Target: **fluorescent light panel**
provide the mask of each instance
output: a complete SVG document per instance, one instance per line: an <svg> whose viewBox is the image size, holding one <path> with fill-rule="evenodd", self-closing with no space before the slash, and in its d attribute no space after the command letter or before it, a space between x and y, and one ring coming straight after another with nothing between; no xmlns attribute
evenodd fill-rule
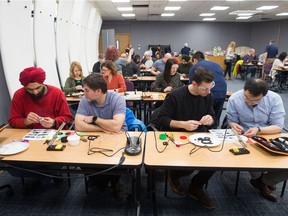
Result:
<svg viewBox="0 0 288 216"><path fill-rule="evenodd" d="M248 19L252 17L253 16L240 16L235 19Z"/></svg>
<svg viewBox="0 0 288 216"><path fill-rule="evenodd" d="M203 21L212 21L216 20L216 18L204 18Z"/></svg>
<svg viewBox="0 0 288 216"><path fill-rule="evenodd" d="M288 12L284 12L282 13L276 14L276 16L288 16Z"/></svg>
<svg viewBox="0 0 288 216"><path fill-rule="evenodd" d="M175 13L162 13L161 16L170 17L175 15Z"/></svg>
<svg viewBox="0 0 288 216"><path fill-rule="evenodd" d="M186 0L168 0L171 2L184 2L188 0Z"/></svg>
<svg viewBox="0 0 288 216"><path fill-rule="evenodd" d="M110 0L113 2L130 2L130 0Z"/></svg>
<svg viewBox="0 0 288 216"><path fill-rule="evenodd" d="M230 7L226 6L215 6L210 9L211 10L226 10Z"/></svg>
<svg viewBox="0 0 288 216"><path fill-rule="evenodd" d="M278 6L263 6L255 9L258 10L269 10L274 9L280 7Z"/></svg>
<svg viewBox="0 0 288 216"><path fill-rule="evenodd" d="M171 11L178 10L182 7L178 6L175 6L171 7L165 7L164 10L170 10Z"/></svg>
<svg viewBox="0 0 288 216"><path fill-rule="evenodd" d="M133 11L133 8L131 7L117 7L117 10L120 11Z"/></svg>
<svg viewBox="0 0 288 216"><path fill-rule="evenodd" d="M214 13L202 13L198 16L214 16L216 14Z"/></svg>
<svg viewBox="0 0 288 216"><path fill-rule="evenodd" d="M123 17L135 17L135 14L122 14Z"/></svg>

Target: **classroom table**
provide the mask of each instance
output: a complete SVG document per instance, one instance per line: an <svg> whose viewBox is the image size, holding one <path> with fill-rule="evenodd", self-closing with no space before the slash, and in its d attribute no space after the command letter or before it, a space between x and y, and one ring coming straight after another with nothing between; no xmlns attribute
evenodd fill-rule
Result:
<svg viewBox="0 0 288 216"><path fill-rule="evenodd" d="M170 140L167 147L164 151L165 146L163 142L168 141L168 137L166 140L160 140L159 135L165 133L170 134L170 132L162 132L159 131L155 132L148 132L146 136L146 140L144 161L144 165L150 175L148 176L154 214L157 215L157 203L155 191L154 170L157 169L166 169L164 170L175 169L202 170L216 170L251 171L288 170L288 157L271 153L261 147L254 141L246 145L251 154L237 155L232 154L229 150L234 147L241 148L242 146L238 141L232 142L224 142L223 148L221 151L222 143L218 146L209 148L205 147L196 147L190 143L185 145L176 145ZM188 143L191 135L196 133L190 132L172 132L175 142ZM266 139L280 137L284 136L287 137L288 133L281 133L283 134L267 135L263 135ZM157 145L158 150L163 152L159 153L156 148ZM202 136L206 136L204 132ZM183 136L187 138L183 140ZM193 150L192 154L189 153Z"/></svg>
<svg viewBox="0 0 288 216"><path fill-rule="evenodd" d="M22 164L45 165L52 167L51 171L58 172L65 172L63 169L59 170L53 167L66 166L68 167L73 166L97 168L106 169L118 165L125 147L127 139L125 133L117 134L109 134L101 132L86 132L81 134L82 137L87 139L87 135L99 135L99 137L93 141L91 141L91 147L95 147L111 149L114 151L112 152L104 152L110 155L116 153L113 157L108 157L100 153L95 153L88 156L89 145L89 141L85 142L81 140L79 145L75 146L72 146L66 142L66 148L62 151L47 151L48 144L43 144L44 140L29 140L29 148L20 153L11 155L0 155L2 163L17 166L18 163ZM140 187L141 181L140 170L143 159L143 151L145 140L145 133L135 132L128 132L130 136L139 136L141 133L141 139L142 151L139 155L133 156L125 155L125 161L117 168L124 169L131 169L136 177L136 179L132 178L133 186L132 190L134 194L134 198L137 205L137 213L139 216L140 210ZM5 128L0 134L0 145L11 143L16 140L21 140L31 129L17 129ZM67 169L66 172L69 173L77 172L78 173L87 174L85 170L79 169L75 170ZM53 144L61 144L60 140L56 140ZM2 169L7 169L7 167L3 165ZM122 148L124 148L117 153L115 152ZM69 131L60 131L64 133ZM90 171L87 173L91 173L91 169Z"/></svg>

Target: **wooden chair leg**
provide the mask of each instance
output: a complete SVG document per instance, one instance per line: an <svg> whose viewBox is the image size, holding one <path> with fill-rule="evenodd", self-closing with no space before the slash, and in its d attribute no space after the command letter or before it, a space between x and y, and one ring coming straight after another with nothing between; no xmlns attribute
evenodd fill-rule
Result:
<svg viewBox="0 0 288 216"><path fill-rule="evenodd" d="M281 197L283 197L285 192L287 180L286 179L283 183L281 194Z"/></svg>

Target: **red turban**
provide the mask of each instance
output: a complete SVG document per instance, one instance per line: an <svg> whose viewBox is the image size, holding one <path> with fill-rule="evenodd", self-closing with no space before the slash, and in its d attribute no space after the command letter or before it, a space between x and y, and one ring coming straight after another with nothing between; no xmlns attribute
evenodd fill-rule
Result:
<svg viewBox="0 0 288 216"><path fill-rule="evenodd" d="M30 67L25 69L20 73L20 77L19 80L21 84L25 87L26 86L30 83L32 82L36 82L41 84L45 81L46 75L45 71L41 68L34 67Z"/></svg>

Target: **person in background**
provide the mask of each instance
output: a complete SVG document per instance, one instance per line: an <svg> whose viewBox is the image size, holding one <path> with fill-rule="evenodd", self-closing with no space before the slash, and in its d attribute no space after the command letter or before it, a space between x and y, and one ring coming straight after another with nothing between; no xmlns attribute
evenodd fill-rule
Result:
<svg viewBox="0 0 288 216"><path fill-rule="evenodd" d="M131 43L129 43L125 50L126 55L128 56L130 51L133 47ZM132 57L133 59L133 54Z"/></svg>
<svg viewBox="0 0 288 216"><path fill-rule="evenodd" d="M127 126L125 122L126 108L126 104L125 99L121 95L114 92L108 91L107 84L103 76L97 73L88 75L83 81L84 87L84 95L81 100L75 118L75 129L78 131L99 131L107 133L119 133L122 131L127 131ZM109 181L118 201L123 201L125 197L124 188L120 181L120 175L97 175L89 177L88 186L97 186L100 190L104 190L107 188ZM114 65L110 60L110 64ZM96 169L95 172L100 171Z"/></svg>
<svg viewBox="0 0 288 216"><path fill-rule="evenodd" d="M188 47L188 43L185 43L183 48L181 49L180 54L188 56L190 55L190 51L191 51L190 47Z"/></svg>
<svg viewBox="0 0 288 216"><path fill-rule="evenodd" d="M166 53L164 57L163 58L156 61L153 65L150 72L153 75L158 75L162 72L164 71L166 61L171 58L171 54L170 53Z"/></svg>
<svg viewBox="0 0 288 216"><path fill-rule="evenodd" d="M98 56L98 62L97 62L93 65L92 72L96 73L100 73L101 71L101 64L105 61L105 57L103 53L100 53Z"/></svg>
<svg viewBox="0 0 288 216"><path fill-rule="evenodd" d="M134 54L133 61L137 66L138 67L140 67L141 61L141 59L139 55L137 53L135 56Z"/></svg>
<svg viewBox="0 0 288 216"><path fill-rule="evenodd" d="M107 47L105 57L106 60L111 60L115 65L117 71L121 74L122 74L122 66L125 65L125 66L131 62L132 60L132 54L134 53L134 49L132 47L130 50L128 54L127 58L119 58L119 55L117 50L115 46L113 45L111 45Z"/></svg>
<svg viewBox="0 0 288 216"><path fill-rule="evenodd" d="M269 45L267 45L264 52L265 56L264 58L265 60L264 62L267 64L272 64L277 56L278 54L278 49L277 45L276 45L274 40L270 40Z"/></svg>
<svg viewBox="0 0 288 216"><path fill-rule="evenodd" d="M154 62L153 62L150 51L146 51L144 54L144 58L141 60L140 69L149 69L153 66Z"/></svg>
<svg viewBox="0 0 288 216"><path fill-rule="evenodd" d="M225 60L226 68L224 73L224 77L225 81L227 79L226 77L227 73L229 77L229 80L233 80L233 76L232 78L231 75L232 61L235 57L235 47L236 43L233 41L231 41L228 46L227 48Z"/></svg>
<svg viewBox="0 0 288 216"><path fill-rule="evenodd" d="M180 75L184 77L188 77L190 68L193 66L191 62L190 61L190 56L184 55L182 55L181 59L182 59L177 70L177 71Z"/></svg>
<svg viewBox="0 0 288 216"><path fill-rule="evenodd" d="M44 129L48 129L52 128L57 129L63 122L72 123L73 119L68 105L64 94L60 89L50 85L43 84L46 78L46 72L41 68L33 67L29 67L24 69L20 74L19 82L24 86L16 91L13 96L11 103L11 107L9 120L9 124L14 128L19 128ZM68 126L64 128L68 129Z"/></svg>
<svg viewBox="0 0 288 216"><path fill-rule="evenodd" d="M164 48L163 50L161 47L161 45L157 45L157 47L155 53L155 58L158 53L160 56L160 58L164 56L165 54Z"/></svg>
<svg viewBox="0 0 288 216"><path fill-rule="evenodd" d="M73 61L70 66L70 71L69 76L66 80L63 90L66 95L72 93L83 91L83 87L82 82L85 77L83 75L82 68L79 62L77 61Z"/></svg>
<svg viewBox="0 0 288 216"><path fill-rule="evenodd" d="M178 88L171 92L162 105L159 112L159 121L161 126L161 130L165 131L208 132L214 121L213 99L210 93L215 83L213 75L210 71L202 67L198 67L196 70L191 84ZM188 195L194 199L199 200L203 206L210 209L215 208L213 200L207 196L203 190L203 186L208 183L209 180L215 172L214 170L202 170L192 177L188 191ZM173 191L180 196L186 196L187 192L183 187L180 181L180 178L191 174L195 170L170 170L168 177L168 180Z"/></svg>
<svg viewBox="0 0 288 216"><path fill-rule="evenodd" d="M281 97L281 96L274 92L268 90L268 86L266 82L260 79L251 78L246 81L243 89L232 94L228 101L227 110L227 119L229 124L237 133L250 138L253 136L260 136L263 134L275 134L280 133L284 125L285 115L285 111ZM250 182L254 187L258 189L263 197L271 201L277 201L277 196L271 192L275 189L275 185L288 179L288 171L269 171L267 172L250 172L252 178Z"/></svg>
<svg viewBox="0 0 288 216"><path fill-rule="evenodd" d="M119 73L117 71L112 61L108 60L105 61L105 62L101 64L101 72L107 84L107 86L109 90L113 90L117 92L125 92L126 90L126 85L123 76Z"/></svg>
<svg viewBox="0 0 288 216"><path fill-rule="evenodd" d="M251 73L251 77L254 77L256 72L257 68L256 66L250 66L248 67L244 65L247 64L245 65L250 65L252 64L252 60L258 60L257 56L255 54L255 49L250 49L248 53L249 54L246 54L243 58L243 65L242 67L243 73L246 73L246 75L250 73Z"/></svg>
<svg viewBox="0 0 288 216"><path fill-rule="evenodd" d="M194 74L197 68L199 67L203 67L212 72L212 73L214 77L215 86L211 89L211 93L214 100L213 105L213 106L215 113L215 117L216 115L215 121L213 125L213 128L217 128L219 125L221 115L226 96L227 90L227 84L225 80L224 79L222 70L221 66L217 63L210 61L205 60L204 54L202 52L198 51L193 55L192 61L194 65L191 68L189 72L189 83L192 83Z"/></svg>
<svg viewBox="0 0 288 216"><path fill-rule="evenodd" d="M269 75L274 83L275 79L275 77L277 73L277 69L283 70L287 70L288 72L288 67L284 65L288 58L287 59L287 54L286 52L282 52L274 61L270 72Z"/></svg>
<svg viewBox="0 0 288 216"><path fill-rule="evenodd" d="M177 72L178 65L176 63L174 59L168 59L165 64L165 67L163 73L160 73L156 78L155 84L152 89L152 91L168 93L177 88L181 86L180 76Z"/></svg>

